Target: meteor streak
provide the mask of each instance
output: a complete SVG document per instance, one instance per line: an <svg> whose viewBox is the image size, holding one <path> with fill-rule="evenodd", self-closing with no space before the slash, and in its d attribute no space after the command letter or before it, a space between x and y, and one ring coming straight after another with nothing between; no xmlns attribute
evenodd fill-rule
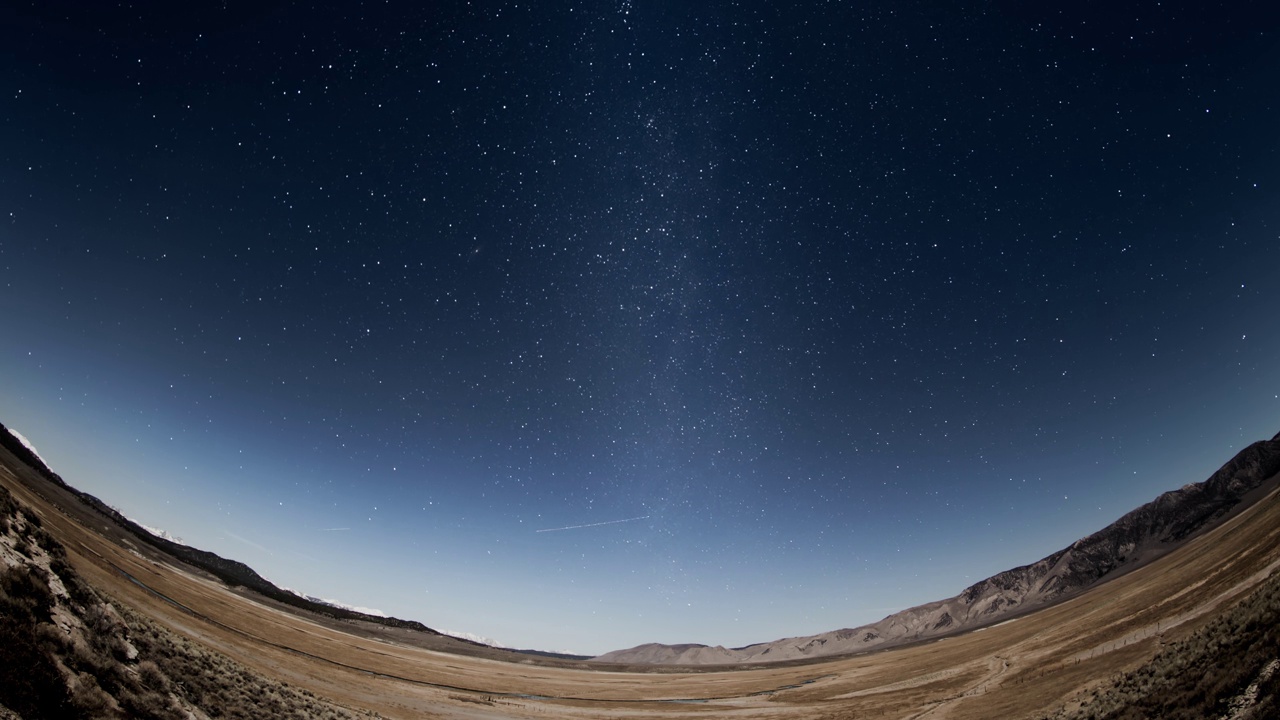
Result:
<svg viewBox="0 0 1280 720"><path fill-rule="evenodd" d="M651 516L641 516L630 518L592 523L562 527L557 528L541 529L534 531L537 533L543 533L593 527L616 524L648 519Z"/></svg>

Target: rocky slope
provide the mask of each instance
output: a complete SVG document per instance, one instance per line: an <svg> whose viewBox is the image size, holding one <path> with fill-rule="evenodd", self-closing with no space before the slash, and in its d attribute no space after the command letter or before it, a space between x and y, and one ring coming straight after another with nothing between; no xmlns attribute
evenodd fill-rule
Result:
<svg viewBox="0 0 1280 720"><path fill-rule="evenodd" d="M244 563L178 542L145 528L94 496L76 489L46 465L42 459L21 439L0 422L0 463L7 463L6 454L75 499L64 507L65 512L75 510L72 505L83 506L94 518L126 533L131 541L137 541L215 577L230 587L241 587L287 606L337 620L407 631L423 636L433 636L452 646L451 651L464 653L470 649L490 650L489 646L474 640L447 636L416 621L363 612L359 609L312 597L276 586ZM530 649L498 648L497 651L554 660L588 660L587 656Z"/></svg>
<svg viewBox="0 0 1280 720"><path fill-rule="evenodd" d="M594 660L615 663L680 664L692 665L773 662L849 653L926 639L993 624L1034 608L1059 601L1165 554L1201 530L1206 530L1240 507L1248 494L1280 474L1280 434L1268 441L1258 441L1243 450L1207 480L1167 492L1102 529L1037 562L1003 572L972 585L954 597L904 610L869 625L730 649L693 644L670 645L648 644L599 656Z"/></svg>
<svg viewBox="0 0 1280 720"><path fill-rule="evenodd" d="M205 720L212 718L300 717L341 720L375 717L372 713L355 712L254 674L225 657L193 645L122 606L115 605L82 580L68 560L65 550L44 528L39 515L21 503L0 484L0 719L76 718L136 718L142 720Z"/></svg>

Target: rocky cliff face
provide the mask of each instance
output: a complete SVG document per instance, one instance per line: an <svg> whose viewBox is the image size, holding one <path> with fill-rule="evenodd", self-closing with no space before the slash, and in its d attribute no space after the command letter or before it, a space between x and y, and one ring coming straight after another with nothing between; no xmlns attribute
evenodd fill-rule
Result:
<svg viewBox="0 0 1280 720"><path fill-rule="evenodd" d="M1248 494L1280 473L1280 434L1268 441L1258 441L1243 450L1207 480L1167 492L1102 529L1035 563L1005 571L968 587L955 597L904 610L870 625L731 649L698 645L648 645L611 652L594 659L604 662L660 664L708 664L770 662L848 653L925 639L996 623L1018 613L1069 597L1170 551L1200 531L1208 529L1240 507Z"/></svg>

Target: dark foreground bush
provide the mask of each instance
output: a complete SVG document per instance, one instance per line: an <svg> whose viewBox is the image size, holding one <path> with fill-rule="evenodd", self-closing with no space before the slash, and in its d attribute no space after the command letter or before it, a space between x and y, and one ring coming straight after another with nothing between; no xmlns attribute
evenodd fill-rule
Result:
<svg viewBox="0 0 1280 720"><path fill-rule="evenodd" d="M1268 665L1280 657L1280 575L1273 575L1246 599L1222 614L1188 638L1170 645L1145 665L1120 677L1105 689L1095 692L1084 706L1070 711L1064 710L1052 716L1056 720L1199 720L1226 716L1232 711L1231 702L1243 695L1252 695L1254 703L1245 718L1280 718L1280 670L1261 678ZM1256 684L1254 692L1246 693Z"/></svg>
<svg viewBox="0 0 1280 720"><path fill-rule="evenodd" d="M39 617L47 618L52 599L46 586L20 567L5 569L0 576L0 703L19 714L26 720L72 718L82 716L72 706L67 687L54 661L49 642L38 633Z"/></svg>
<svg viewBox="0 0 1280 720"><path fill-rule="evenodd" d="M149 660L139 665L140 674L151 685L166 685L189 704L202 709L211 717L232 720L255 720L266 717L295 719L344 720L380 717L375 713L357 712L333 704L309 692L264 677L227 657L171 632L127 607L120 607L130 630L130 635L140 654Z"/></svg>

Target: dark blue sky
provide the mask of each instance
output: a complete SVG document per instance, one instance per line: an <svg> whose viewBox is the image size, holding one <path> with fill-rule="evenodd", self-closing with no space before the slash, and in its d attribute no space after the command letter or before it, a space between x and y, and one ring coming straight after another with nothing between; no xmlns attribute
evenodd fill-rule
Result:
<svg viewBox="0 0 1280 720"><path fill-rule="evenodd" d="M522 646L597 652L647 641L743 644L867 622L1056 550L1164 490L1202 479L1243 445L1280 431L1280 182L1277 21L1267 5L1055 4L627 2L468 4L123 3L22 2L0 8L0 412L68 479L145 522L251 564L280 584Z"/></svg>

